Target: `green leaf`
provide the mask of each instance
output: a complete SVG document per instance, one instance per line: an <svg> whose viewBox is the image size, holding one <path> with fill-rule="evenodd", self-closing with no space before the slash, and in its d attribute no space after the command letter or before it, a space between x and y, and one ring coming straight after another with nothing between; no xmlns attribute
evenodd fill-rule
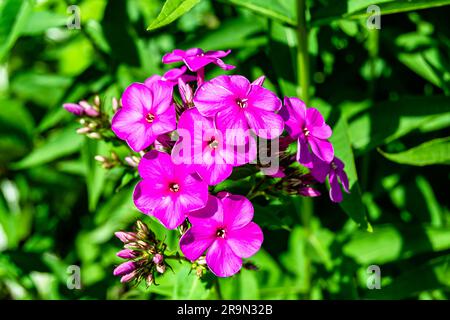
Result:
<svg viewBox="0 0 450 320"><path fill-rule="evenodd" d="M347 122L345 117L343 114L333 128L333 134L330 140L333 144L335 155L343 161L345 165L345 170L348 175L350 194L343 192L344 198L340 205L347 214L362 228L371 231L372 227L368 222L364 205L362 200L362 196L358 181L358 177L352 148L349 139Z"/></svg>
<svg viewBox="0 0 450 320"><path fill-rule="evenodd" d="M56 132L48 137L48 139L40 145L36 146L34 150L24 158L11 166L14 169L24 169L44 164L65 156L72 154L79 150L83 137L75 133L76 125L72 125L60 131Z"/></svg>
<svg viewBox="0 0 450 320"><path fill-rule="evenodd" d="M154 30L162 27L171 23L186 13L190 10L201 1L199 0L167 0L164 4L158 16L150 25L146 30Z"/></svg>
<svg viewBox="0 0 450 320"><path fill-rule="evenodd" d="M450 137L435 139L421 144L415 147L405 151L394 154L390 153L386 153L379 149L378 150L384 157L390 160L401 164L405 164L417 166L423 166L439 164L450 164Z"/></svg>
<svg viewBox="0 0 450 320"><path fill-rule="evenodd" d="M442 251L450 249L450 227L436 227L421 225L411 226L401 228L394 225L381 225L375 227L372 233L358 231L352 237L343 247L343 252L348 256L354 259L359 263L365 265L374 263L377 264L382 264L409 258L416 255L425 253Z"/></svg>
<svg viewBox="0 0 450 320"><path fill-rule="evenodd" d="M2 61L8 52L13 46L15 42L19 37L22 30L27 23L32 7L32 0L26 0L20 1L14 0L5 0L0 3L0 62Z"/></svg>
<svg viewBox="0 0 450 320"><path fill-rule="evenodd" d="M355 115L349 119L349 133L352 144L358 154L362 154L376 147L390 142L403 136L416 129L419 129L437 118L449 119L446 121L450 124L450 97L442 96L422 96L420 97L404 97L397 101L389 101L376 104L372 107Z"/></svg>
<svg viewBox="0 0 450 320"><path fill-rule="evenodd" d="M86 138L82 151L82 156L86 166L86 180L89 198L89 210L93 212L96 208L98 202L102 193L105 181L106 175L106 170L100 166L99 162L94 159L96 155L105 155L107 150L106 143L101 141L93 140Z"/></svg>
<svg viewBox="0 0 450 320"><path fill-rule="evenodd" d="M50 28L58 27L66 25L67 19L68 19L66 15L58 14L53 12L47 11L33 11L30 15L26 22L26 23L21 31L21 35L38 35L46 32Z"/></svg>
<svg viewBox="0 0 450 320"><path fill-rule="evenodd" d="M296 26L295 5L295 1L291 0L286 1L286 0L280 1L282 0L227 0L228 3L248 9L255 13L255 14L270 18L279 22L287 24L291 26Z"/></svg>

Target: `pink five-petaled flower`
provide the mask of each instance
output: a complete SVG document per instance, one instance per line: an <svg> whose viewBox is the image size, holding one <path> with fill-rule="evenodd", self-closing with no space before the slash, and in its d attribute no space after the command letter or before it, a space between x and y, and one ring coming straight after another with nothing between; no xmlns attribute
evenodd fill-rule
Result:
<svg viewBox="0 0 450 320"><path fill-rule="evenodd" d="M223 192L216 197L210 195L207 205L204 209L192 213L189 217L192 227L184 234L180 240L180 246L181 250L186 257L191 260L197 260L207 249L206 258L206 262L211 271L217 276L222 277L228 277L238 272L242 266L242 258L247 258L255 254L260 248L263 241L263 234L259 226L251 221L253 217L253 207L250 201L244 197Z"/></svg>
<svg viewBox="0 0 450 320"><path fill-rule="evenodd" d="M208 64L212 63L217 65L224 70L230 70L235 68L234 66L226 64L220 59L228 55L232 50L224 51L209 51L205 52L199 48L192 48L185 51L184 50L176 49L170 53L163 55L162 62L166 64L183 61L186 65L192 72L196 72L204 68Z"/></svg>
<svg viewBox="0 0 450 320"><path fill-rule="evenodd" d="M342 192L339 183L338 179L339 179L346 193L350 193L349 190L349 183L347 175L344 170L344 163L340 159L336 157L329 163L322 161L316 157L313 157L313 166L311 169L311 175L318 181L322 183L325 182L326 177L329 176L330 190L329 194L330 198L333 202L341 202L343 199Z"/></svg>
<svg viewBox="0 0 450 320"><path fill-rule="evenodd" d="M304 102L295 97L285 97L284 102L284 106L280 112L285 122L286 128L291 137L298 140L297 161L309 168L312 164L312 157L307 145L311 146L311 151L321 160L329 163L333 160L334 154L334 150L332 145L327 139L331 136L332 132L331 128L326 124L323 117L317 109L313 108L307 108Z"/></svg>
<svg viewBox="0 0 450 320"><path fill-rule="evenodd" d="M172 151L172 158L175 163L184 163L193 167L204 180L210 185L215 185L223 181L229 177L234 166L236 166L251 162L256 158L256 143L252 137L247 144L237 145L230 145L225 142L222 132L215 128L212 120L204 117L199 113L197 109L193 108L185 111L180 117L177 129L180 137Z"/></svg>
<svg viewBox="0 0 450 320"><path fill-rule="evenodd" d="M154 215L167 229L173 229L180 225L185 220L187 213L200 209L206 205L208 194L208 186L195 172L183 164L177 165L172 162L170 155L157 151L153 150L145 154L141 160L138 167L139 174L143 178L136 186L133 196L136 207L145 214Z"/></svg>
<svg viewBox="0 0 450 320"><path fill-rule="evenodd" d="M215 117L215 122L218 128L229 137L233 138L245 132L250 128L254 131L257 136L267 139L272 139L277 137L282 133L284 125L282 118L274 112L279 110L281 106L281 102L277 96L269 90L264 88L256 83L251 83L245 77L238 75L231 76L223 75L215 78L205 83L199 87L194 98L194 104L202 115L208 117Z"/></svg>
<svg viewBox="0 0 450 320"><path fill-rule="evenodd" d="M133 151L139 152L151 145L159 135L175 130L176 126L176 121L175 108L172 101L172 86L163 81L153 81L149 87L142 84L136 83L131 84L125 91L122 97L122 102L123 106L114 116L112 120L112 130L120 139L125 140Z"/></svg>

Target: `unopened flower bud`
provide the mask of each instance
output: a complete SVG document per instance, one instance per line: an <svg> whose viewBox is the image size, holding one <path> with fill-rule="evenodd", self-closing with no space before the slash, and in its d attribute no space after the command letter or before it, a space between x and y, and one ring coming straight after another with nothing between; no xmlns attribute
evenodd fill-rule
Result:
<svg viewBox="0 0 450 320"><path fill-rule="evenodd" d="M134 167L138 167L138 162L137 162L133 159L136 157L132 157L128 156L124 158L125 161L129 166Z"/></svg>
<svg viewBox="0 0 450 320"><path fill-rule="evenodd" d="M166 267L165 264L158 264L160 265L156 265L156 271L161 274L162 274L166 271Z"/></svg>
<svg viewBox="0 0 450 320"><path fill-rule="evenodd" d="M151 273L147 275L146 280L147 286L149 286L153 284L154 284L154 278L153 273L152 275Z"/></svg>
<svg viewBox="0 0 450 320"><path fill-rule="evenodd" d="M118 98L113 97L112 100L112 108L115 114L118 111L119 107L119 103L117 99Z"/></svg>
<svg viewBox="0 0 450 320"><path fill-rule="evenodd" d="M158 253L154 255L152 261L156 264L158 265L162 263L164 258L163 255L162 255Z"/></svg>
<svg viewBox="0 0 450 320"><path fill-rule="evenodd" d="M75 115L80 116L84 114L84 108L78 104L70 103L65 103L64 105L63 103L63 108L67 111Z"/></svg>
<svg viewBox="0 0 450 320"><path fill-rule="evenodd" d="M95 132L90 132L92 133L88 133L87 136L92 139L97 139L97 140L101 139L101 135L99 133Z"/></svg>
<svg viewBox="0 0 450 320"><path fill-rule="evenodd" d="M103 163L107 161L107 157L106 159L105 157L100 155L97 155L93 158L97 161Z"/></svg>
<svg viewBox="0 0 450 320"><path fill-rule="evenodd" d="M76 133L79 134L86 134L90 132L91 130L91 128L87 127L82 127L84 128L80 128L76 130Z"/></svg>
<svg viewBox="0 0 450 320"><path fill-rule="evenodd" d="M134 279L137 275L136 269L135 271L132 271L132 272L121 277L120 281L121 283L125 283L130 281Z"/></svg>
<svg viewBox="0 0 450 320"><path fill-rule="evenodd" d="M137 257L137 254L132 250L128 249L124 249L120 251L115 255L123 259L133 259Z"/></svg>
<svg viewBox="0 0 450 320"><path fill-rule="evenodd" d="M147 232L148 234L149 230L146 224L140 220L137 220L136 223L136 229L139 231L141 231L146 234Z"/></svg>
<svg viewBox="0 0 450 320"><path fill-rule="evenodd" d="M263 75L262 75L252 82L252 85L262 86L265 80L265 76Z"/></svg>
<svg viewBox="0 0 450 320"><path fill-rule="evenodd" d="M115 162L119 162L120 159L119 158L116 152L112 151L111 153L111 157Z"/></svg>
<svg viewBox="0 0 450 320"><path fill-rule="evenodd" d="M94 98L94 102L95 106L100 107L101 101L99 95L96 95Z"/></svg>
<svg viewBox="0 0 450 320"><path fill-rule="evenodd" d="M121 241L124 243L128 243L137 240L136 235L137 234L133 232L129 232L119 231L117 232L115 232L115 236Z"/></svg>
<svg viewBox="0 0 450 320"><path fill-rule="evenodd" d="M91 117L95 117L99 116L99 111L93 108L89 108L91 109L86 109L85 111L86 115L90 116Z"/></svg>
<svg viewBox="0 0 450 320"><path fill-rule="evenodd" d="M114 276L120 276L131 273L133 271L136 269L136 263L132 261L128 261L121 264L117 267L115 268L113 272Z"/></svg>

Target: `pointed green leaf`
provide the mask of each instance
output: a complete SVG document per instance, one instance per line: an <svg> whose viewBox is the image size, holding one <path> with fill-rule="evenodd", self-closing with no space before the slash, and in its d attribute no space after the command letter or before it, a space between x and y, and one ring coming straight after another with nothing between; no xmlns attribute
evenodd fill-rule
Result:
<svg viewBox="0 0 450 320"><path fill-rule="evenodd" d="M164 4L158 16L150 25L146 30L154 30L162 27L171 23L186 13L190 10L201 1L199 0L167 0Z"/></svg>
<svg viewBox="0 0 450 320"><path fill-rule="evenodd" d="M418 166L423 166L439 164L450 164L450 137L435 139L421 144L415 147L405 151L394 154L384 152L378 148L378 150L384 157L394 162L411 165Z"/></svg>

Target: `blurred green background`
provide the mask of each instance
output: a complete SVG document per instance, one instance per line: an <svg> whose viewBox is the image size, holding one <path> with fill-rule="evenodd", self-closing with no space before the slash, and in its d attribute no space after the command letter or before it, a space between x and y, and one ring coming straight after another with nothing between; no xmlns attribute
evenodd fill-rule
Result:
<svg viewBox="0 0 450 320"><path fill-rule="evenodd" d="M128 228L138 217L150 224L160 236L166 236L171 250L177 250L176 231L169 232L135 209L130 196L137 178L120 167L105 171L93 158L97 154L108 155L113 148L123 156L127 151L76 134L77 124L74 117L62 109L62 103L90 99L98 93L106 110L111 110L111 98L120 96L126 86L169 69L161 63L161 55L176 48L200 47L206 50L233 49L226 62L238 66L233 72L253 79L263 74L267 76L265 86L283 96L298 96L296 9L294 0L232 0L170 1L198 3L194 8L171 24L151 31L145 31L156 20L164 0L94 0L74 1L52 0L0 0L0 299L205 299L218 297L208 278L199 280L186 264L171 263L175 272L168 271L153 287L122 285L111 273L120 260L115 255L122 244L112 235L115 231ZM266 239L262 250L250 260L259 267L258 271L244 270L233 278L219 279L224 298L245 299L448 299L450 295L449 131L450 119L450 66L449 1L307 0L308 12L311 105L320 109L333 127L336 154L345 161L353 191L340 206L331 203L324 188L322 197L313 200L313 216L304 215L311 203L296 196L281 195L268 201L263 197L253 198L256 222L263 227ZM238 172L232 180L216 188L246 194L256 178ZM369 30L366 25L366 7L377 3L382 11L381 29ZM367 288L369 265L379 265L381 272L381 290ZM69 265L78 265L81 271L81 289L68 289ZM72 14L67 7L77 5L81 14L81 29L71 29L66 26ZM206 75L211 77L222 72L216 68Z"/></svg>

